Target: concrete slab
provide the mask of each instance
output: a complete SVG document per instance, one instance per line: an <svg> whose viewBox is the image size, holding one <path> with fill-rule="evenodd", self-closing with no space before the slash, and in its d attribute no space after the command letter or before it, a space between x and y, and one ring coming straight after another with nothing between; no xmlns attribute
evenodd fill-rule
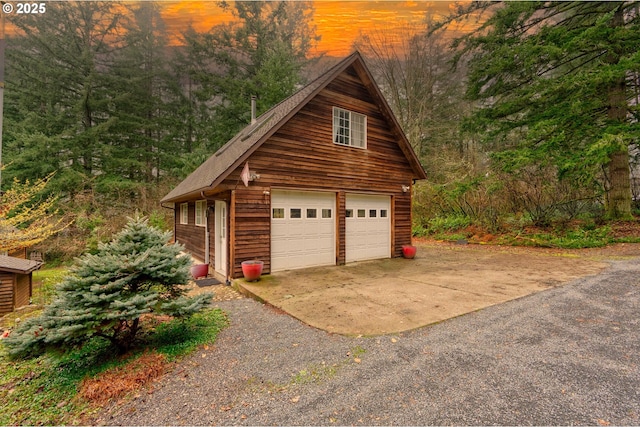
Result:
<svg viewBox="0 0 640 427"><path fill-rule="evenodd" d="M564 251L524 248L474 246L434 243L418 244L418 255L413 260L401 259L388 259L355 263L342 266L321 267L281 272L263 277L257 282L235 281L234 285L241 291L278 308L314 327L337 334L370 336L395 333L420 327L567 283L577 278L599 273L608 266L606 256L593 251Z"/></svg>

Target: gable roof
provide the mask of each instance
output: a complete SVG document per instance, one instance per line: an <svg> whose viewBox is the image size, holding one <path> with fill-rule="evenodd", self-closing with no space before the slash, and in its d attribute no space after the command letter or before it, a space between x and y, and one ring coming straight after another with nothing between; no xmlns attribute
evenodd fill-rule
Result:
<svg viewBox="0 0 640 427"><path fill-rule="evenodd" d="M9 273L27 274L32 272L37 269L41 266L40 262L24 259L8 256L0 255L0 271L11 272Z"/></svg>
<svg viewBox="0 0 640 427"><path fill-rule="evenodd" d="M299 91L277 104L257 118L254 123L246 127L229 141L165 196L161 199L161 203L178 201L200 196L203 191L213 188L248 158L254 151L312 99L323 89L349 67L353 65L365 74L365 84L384 115L391 124L392 129L397 135L401 149L411 165L416 179L422 179L427 178L425 172L400 126L366 66L360 53L357 51L338 63Z"/></svg>

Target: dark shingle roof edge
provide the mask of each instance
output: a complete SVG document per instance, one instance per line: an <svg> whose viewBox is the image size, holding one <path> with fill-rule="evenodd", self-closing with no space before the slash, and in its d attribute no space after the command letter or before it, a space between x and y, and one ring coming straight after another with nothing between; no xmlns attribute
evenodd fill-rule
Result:
<svg viewBox="0 0 640 427"><path fill-rule="evenodd" d="M27 274L32 272L40 267L42 263L35 261L19 258L4 255L0 255L0 271L23 274Z"/></svg>

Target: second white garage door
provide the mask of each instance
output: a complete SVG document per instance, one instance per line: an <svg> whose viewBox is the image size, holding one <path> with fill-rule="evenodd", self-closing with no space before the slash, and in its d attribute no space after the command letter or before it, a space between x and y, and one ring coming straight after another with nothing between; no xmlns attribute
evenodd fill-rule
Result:
<svg viewBox="0 0 640 427"><path fill-rule="evenodd" d="M271 196L271 270L275 271L325 265L335 265L336 260L335 253L335 193L273 190Z"/></svg>
<svg viewBox="0 0 640 427"><path fill-rule="evenodd" d="M378 196L347 194L346 199L346 262L384 258L391 257L390 200L390 196Z"/></svg>

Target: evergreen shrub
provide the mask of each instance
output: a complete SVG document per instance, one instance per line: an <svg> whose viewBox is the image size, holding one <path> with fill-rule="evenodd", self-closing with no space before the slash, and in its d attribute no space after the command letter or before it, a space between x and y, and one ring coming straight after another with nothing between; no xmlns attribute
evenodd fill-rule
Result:
<svg viewBox="0 0 640 427"><path fill-rule="evenodd" d="M210 304L212 294L202 294L189 299L181 286L189 281L190 258L181 254L183 247L178 244L168 244L171 233L149 226L146 219L138 217L130 220L111 242L99 245L96 254L88 253L77 259L69 274L56 288L56 296L40 316L24 320L3 342L12 356L23 356L40 353L49 348L65 349L75 346L81 346L95 338L107 339L121 353L130 349L140 329L140 317L146 314L164 314L180 318L191 316Z"/></svg>

